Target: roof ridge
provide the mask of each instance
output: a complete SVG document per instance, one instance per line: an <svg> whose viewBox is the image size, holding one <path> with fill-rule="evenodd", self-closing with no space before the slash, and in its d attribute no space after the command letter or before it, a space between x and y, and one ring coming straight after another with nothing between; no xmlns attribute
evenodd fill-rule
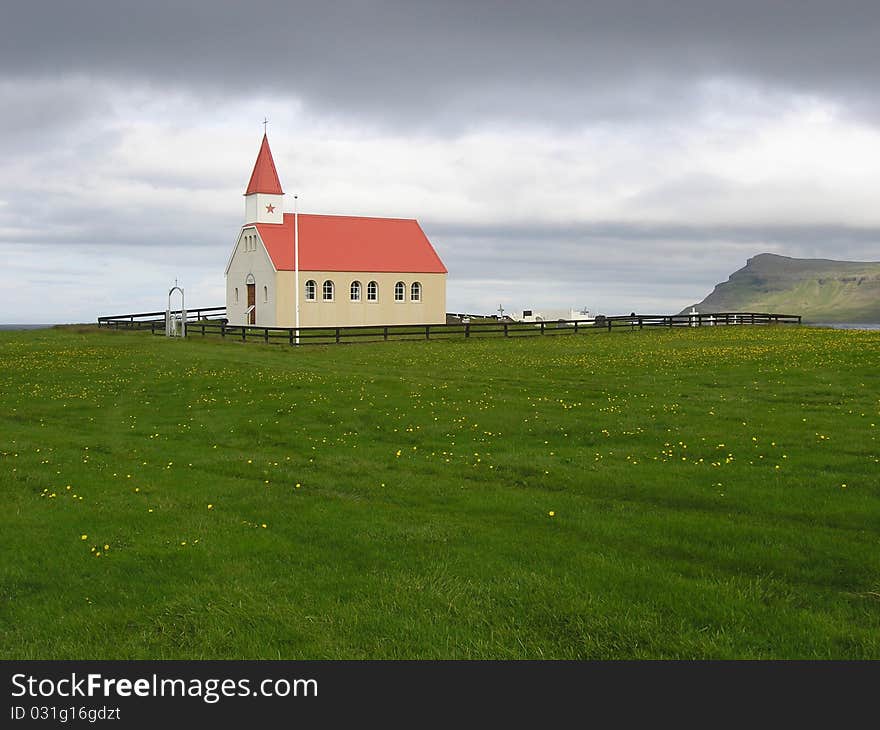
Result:
<svg viewBox="0 0 880 730"><path fill-rule="evenodd" d="M328 218L344 218L362 220L398 221L411 221L418 222L416 218L389 217L381 216L368 216L352 215L338 214L310 213L298 212L298 216L304 216ZM290 212L284 212L284 218L295 215Z"/></svg>

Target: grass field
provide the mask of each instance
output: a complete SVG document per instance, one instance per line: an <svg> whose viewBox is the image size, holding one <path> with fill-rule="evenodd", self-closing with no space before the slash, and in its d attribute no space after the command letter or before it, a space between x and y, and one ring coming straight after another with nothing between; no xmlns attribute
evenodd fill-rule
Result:
<svg viewBox="0 0 880 730"><path fill-rule="evenodd" d="M109 658L880 658L880 333L776 327L721 327L540 338L346 345L298 349L196 339L184 342L134 333L66 329L0 333L0 653L4 659Z"/></svg>

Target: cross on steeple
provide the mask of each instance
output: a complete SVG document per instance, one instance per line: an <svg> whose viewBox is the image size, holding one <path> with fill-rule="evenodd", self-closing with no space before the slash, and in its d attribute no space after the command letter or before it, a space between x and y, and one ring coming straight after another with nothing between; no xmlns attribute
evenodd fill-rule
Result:
<svg viewBox="0 0 880 730"><path fill-rule="evenodd" d="M264 136L267 132L267 126L269 121L267 117L264 117L264 123L263 121L264 129Z"/></svg>

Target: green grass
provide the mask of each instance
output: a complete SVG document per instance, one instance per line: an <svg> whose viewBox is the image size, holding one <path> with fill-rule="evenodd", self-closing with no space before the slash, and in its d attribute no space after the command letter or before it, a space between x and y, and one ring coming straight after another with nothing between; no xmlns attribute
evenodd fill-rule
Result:
<svg viewBox="0 0 880 730"><path fill-rule="evenodd" d="M718 327L546 337L384 343L301 348L72 329L0 333L0 656L18 659L153 658L880 658L880 333L783 327Z"/></svg>

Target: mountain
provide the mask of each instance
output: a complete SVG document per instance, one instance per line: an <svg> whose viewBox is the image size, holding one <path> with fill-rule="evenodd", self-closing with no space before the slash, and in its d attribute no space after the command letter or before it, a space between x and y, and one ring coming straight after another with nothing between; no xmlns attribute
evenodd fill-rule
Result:
<svg viewBox="0 0 880 730"><path fill-rule="evenodd" d="M765 253L749 258L746 266L732 274L726 282L719 283L705 299L694 306L698 312L754 311L803 315L804 321L821 322L880 322L880 262L855 262L820 259L800 259Z"/></svg>

